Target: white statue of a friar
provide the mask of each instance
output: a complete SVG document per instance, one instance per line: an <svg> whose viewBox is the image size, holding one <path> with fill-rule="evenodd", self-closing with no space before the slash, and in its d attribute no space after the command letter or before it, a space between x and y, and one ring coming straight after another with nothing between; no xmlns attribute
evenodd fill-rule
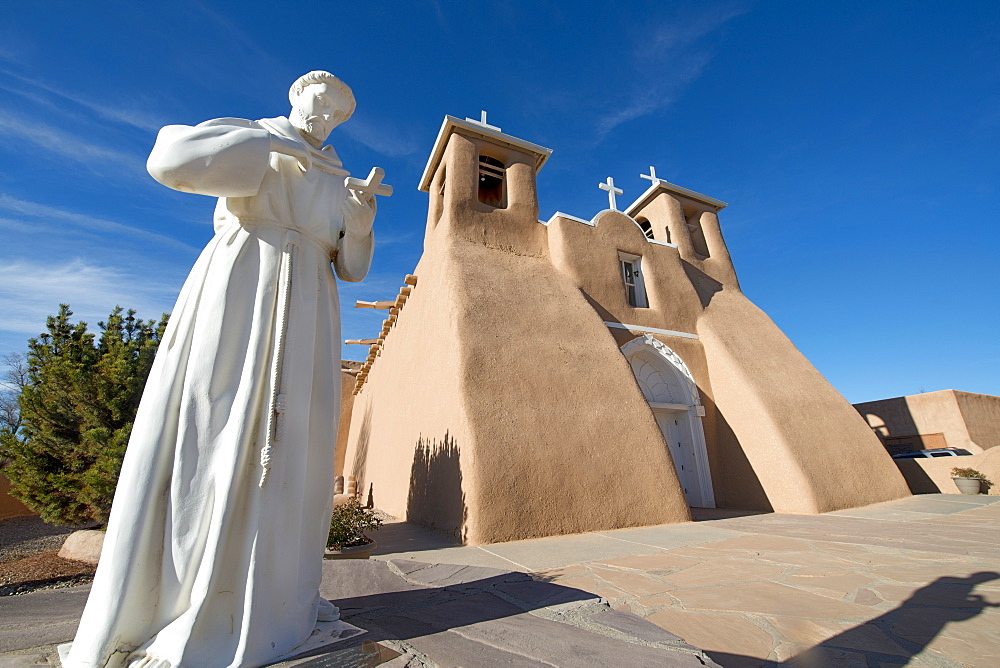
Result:
<svg viewBox="0 0 1000 668"><path fill-rule="evenodd" d="M64 667L258 666L288 655L310 636L317 621L336 619L337 609L318 595L333 494L334 447L340 403L340 317L336 278L359 282L369 270L373 249L374 194L390 194L377 168L367 180L351 179L331 146L322 146L332 129L352 115L356 104L351 89L329 72L311 71L290 88L291 116L253 121L226 117L191 126L172 125L161 129L146 166L153 178L172 189L219 197L214 217L215 233L184 283L147 382L121 471L98 570L75 640L61 652Z"/></svg>

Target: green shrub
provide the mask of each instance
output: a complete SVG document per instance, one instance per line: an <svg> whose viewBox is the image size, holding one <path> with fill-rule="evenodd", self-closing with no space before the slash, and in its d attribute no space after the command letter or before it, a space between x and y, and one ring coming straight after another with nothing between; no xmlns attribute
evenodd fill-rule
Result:
<svg viewBox="0 0 1000 668"><path fill-rule="evenodd" d="M136 320L134 311L115 307L106 322L99 322L100 336L88 332L86 322L72 323L70 306L61 304L59 313L46 319L47 332L28 341L27 374L17 402L20 410L18 427L0 429L0 458L5 459L4 473L12 485L11 494L52 524L75 525L107 521L124 453L148 373L166 325L166 314L159 322Z"/></svg>
<svg viewBox="0 0 1000 668"><path fill-rule="evenodd" d="M955 467L951 469L951 475L954 477L978 479L982 481L984 485L987 489L991 488L993 485L986 476L986 475L974 469L970 468Z"/></svg>
<svg viewBox="0 0 1000 668"><path fill-rule="evenodd" d="M334 507L332 515L327 547L333 550L339 550L345 547L368 544L372 541L364 534L369 531L375 531L381 526L382 520L376 516L375 511L364 507L355 499L351 499L348 503Z"/></svg>

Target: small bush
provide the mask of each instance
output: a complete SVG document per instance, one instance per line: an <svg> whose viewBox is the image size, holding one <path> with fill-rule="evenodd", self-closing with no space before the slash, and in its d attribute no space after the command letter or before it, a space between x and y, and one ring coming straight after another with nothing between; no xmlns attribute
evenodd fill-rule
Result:
<svg viewBox="0 0 1000 668"><path fill-rule="evenodd" d="M327 545L329 549L338 550L347 547L367 544L372 541L364 534L369 531L375 531L381 526L382 520L377 517L374 510L363 507L355 498L346 504L334 507L331 522Z"/></svg>
<svg viewBox="0 0 1000 668"><path fill-rule="evenodd" d="M974 469L970 468L955 467L951 469L951 475L954 477L978 479L982 481L984 485L987 489L991 488L993 485L984 474Z"/></svg>

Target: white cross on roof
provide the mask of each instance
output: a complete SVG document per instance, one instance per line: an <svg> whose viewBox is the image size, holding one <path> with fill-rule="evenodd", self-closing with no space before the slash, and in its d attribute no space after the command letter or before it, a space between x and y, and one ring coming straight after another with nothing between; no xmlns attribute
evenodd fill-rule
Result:
<svg viewBox="0 0 1000 668"><path fill-rule="evenodd" d="M606 182L600 183L598 187L604 190L608 191L609 201L609 208L612 210L617 211L616 202L616 195L623 194L623 190L615 187L614 182L612 177L608 177Z"/></svg>
<svg viewBox="0 0 1000 668"><path fill-rule="evenodd" d="M487 112L484 110L482 110L480 120L476 120L468 117L465 120L482 126L488 129L493 130L497 132L501 132L501 128L496 126L491 125L487 123Z"/></svg>
<svg viewBox="0 0 1000 668"><path fill-rule="evenodd" d="M656 175L655 168L652 166L649 167L650 173L649 175L644 174L640 174L641 178L649 180L654 184L661 180Z"/></svg>

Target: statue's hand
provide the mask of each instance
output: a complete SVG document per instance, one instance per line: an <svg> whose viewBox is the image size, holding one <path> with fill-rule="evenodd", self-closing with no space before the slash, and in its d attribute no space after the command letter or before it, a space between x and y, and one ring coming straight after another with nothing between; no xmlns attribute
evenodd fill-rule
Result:
<svg viewBox="0 0 1000 668"><path fill-rule="evenodd" d="M342 210L344 215L345 227L354 236L366 236L370 233L376 213L377 206L373 195L362 193L360 194L350 188Z"/></svg>
<svg viewBox="0 0 1000 668"><path fill-rule="evenodd" d="M270 134L270 151L290 156L294 158L299 162L300 168L304 171L308 171L312 166L312 157L309 151L298 142L274 134Z"/></svg>

